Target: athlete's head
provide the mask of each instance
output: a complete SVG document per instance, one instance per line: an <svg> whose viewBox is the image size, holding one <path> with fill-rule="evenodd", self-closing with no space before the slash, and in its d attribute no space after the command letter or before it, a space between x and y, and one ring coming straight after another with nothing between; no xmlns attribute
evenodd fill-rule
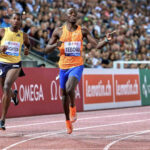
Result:
<svg viewBox="0 0 150 150"><path fill-rule="evenodd" d="M67 9L66 15L67 19L68 22L72 23L76 23L77 19L77 12L74 8L71 8Z"/></svg>
<svg viewBox="0 0 150 150"><path fill-rule="evenodd" d="M10 21L13 28L19 29L21 26L22 22L22 18L21 14L17 13L13 13L15 14L12 14L11 19Z"/></svg>

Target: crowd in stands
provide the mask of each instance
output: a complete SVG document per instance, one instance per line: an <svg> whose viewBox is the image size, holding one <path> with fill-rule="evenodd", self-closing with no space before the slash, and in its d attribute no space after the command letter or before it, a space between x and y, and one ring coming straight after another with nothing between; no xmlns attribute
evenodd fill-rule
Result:
<svg viewBox="0 0 150 150"><path fill-rule="evenodd" d="M116 30L112 41L101 49L94 49L91 44L84 40L84 47L83 54L85 65L89 67L100 68L112 68L113 65L113 61L120 60L130 61L135 60L137 61L150 60L150 0L24 0L0 0L0 27L10 27L9 18L13 11L21 13L23 21L22 26L23 31L29 34L32 46L32 50L42 56L53 61L59 61L58 52L54 50L53 54L46 55L42 52L49 39L50 39L55 28L60 26L64 24L64 14L67 9L71 7L75 7L78 11L79 17L77 24L86 26L90 32L93 37L98 40L103 40L104 36L109 32ZM147 64L132 64L130 65L126 64L125 67L128 68L143 68L150 66Z"/></svg>

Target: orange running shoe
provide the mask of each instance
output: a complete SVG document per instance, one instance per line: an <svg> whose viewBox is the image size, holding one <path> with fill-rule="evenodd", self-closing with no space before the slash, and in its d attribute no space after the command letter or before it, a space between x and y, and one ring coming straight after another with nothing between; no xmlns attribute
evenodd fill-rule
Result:
<svg viewBox="0 0 150 150"><path fill-rule="evenodd" d="M72 124L70 120L66 120L66 122L67 134L71 134L73 130L73 128Z"/></svg>
<svg viewBox="0 0 150 150"><path fill-rule="evenodd" d="M77 120L76 107L77 106L71 107L70 105L70 119L71 123L73 123Z"/></svg>

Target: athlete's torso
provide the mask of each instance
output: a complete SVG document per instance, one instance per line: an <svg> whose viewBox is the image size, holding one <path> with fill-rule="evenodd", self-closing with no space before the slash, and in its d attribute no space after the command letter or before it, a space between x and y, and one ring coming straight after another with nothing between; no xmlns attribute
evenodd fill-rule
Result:
<svg viewBox="0 0 150 150"><path fill-rule="evenodd" d="M82 51L83 47L83 38L81 28L79 25L76 30L72 32L68 31L67 27L65 24L62 28L62 34L60 38L60 42L61 41L63 42L61 46L60 48L59 46L60 54L59 67L62 69L67 69L78 66L83 65Z"/></svg>
<svg viewBox="0 0 150 150"><path fill-rule="evenodd" d="M23 32L20 30L17 31L19 32L13 32L9 29L11 28L5 28L5 31L4 36L1 41L0 45L4 45L8 46L8 48L5 53L4 55L4 53L0 53L0 62L9 63L17 63L21 61L21 55L20 57L21 51L21 50L23 43Z"/></svg>

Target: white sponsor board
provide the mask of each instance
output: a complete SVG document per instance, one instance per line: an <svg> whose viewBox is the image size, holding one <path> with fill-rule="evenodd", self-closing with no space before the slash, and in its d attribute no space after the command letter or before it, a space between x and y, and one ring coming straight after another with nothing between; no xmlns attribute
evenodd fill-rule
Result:
<svg viewBox="0 0 150 150"><path fill-rule="evenodd" d="M140 90L139 71L138 69L100 69L102 70L96 69L84 69L83 74L83 98L84 110L107 109L105 108L116 108L134 106L140 106L141 104Z"/></svg>

